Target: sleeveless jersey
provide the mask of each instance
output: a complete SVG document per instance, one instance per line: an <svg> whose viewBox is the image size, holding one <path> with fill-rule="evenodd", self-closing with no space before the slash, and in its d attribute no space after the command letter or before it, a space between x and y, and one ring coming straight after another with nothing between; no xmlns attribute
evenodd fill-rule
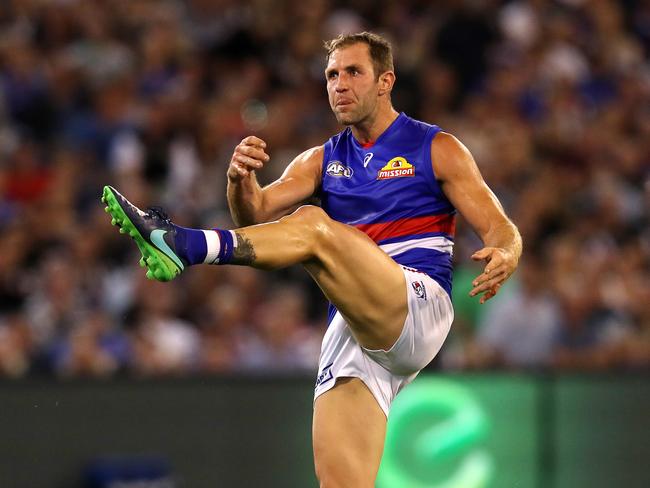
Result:
<svg viewBox="0 0 650 488"><path fill-rule="evenodd" d="M431 157L431 142L441 128L415 120L401 113L370 147L364 147L353 137L350 127L330 139L324 145L321 192L322 207L333 219L357 228L365 233L399 264L428 274L451 295L453 238L455 230L455 209L443 193L433 172Z"/></svg>

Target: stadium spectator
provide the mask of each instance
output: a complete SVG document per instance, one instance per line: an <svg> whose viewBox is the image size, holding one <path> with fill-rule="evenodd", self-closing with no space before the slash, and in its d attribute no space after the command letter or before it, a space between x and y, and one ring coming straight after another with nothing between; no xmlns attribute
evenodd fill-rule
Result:
<svg viewBox="0 0 650 488"><path fill-rule="evenodd" d="M489 311L457 299L457 319L441 367L523 366L516 342L492 339L487 342L504 346L498 359L480 347L514 316L507 309L528 290L541 287L533 297L544 314L526 308L522 314L546 316L544 330L559 329L550 354L546 337L537 358L523 363L573 369L650 368L650 132L650 17L647 2L508 1L360 2L293 0L244 2L191 0L67 1L12 0L0 8L0 375L17 377L32 373L113 375L124 371L148 375L236 371L260 350L259 367L308 368L314 334L321 332L326 307L307 280L299 281L306 307L289 324L273 318L278 308L268 305L276 288L296 279L289 271L266 277L254 271L199 270L161 288L132 272L133 250L109 230L98 204L102 184L113 183L138 204L174 202L178 224L202 228L230 225L225 198L225 172L232 147L251 131L268 141L276 166L266 168L263 177L273 180L300 148L322 143L337 128L322 91L324 59L320 43L344 30L374 29L390 37L398 53L395 107L458 135L474 154L482 172L522 232L526 247L550 278L537 283L522 272L519 289L496 299ZM135 294L176 296L175 307L162 311L154 302L136 307ZM461 257L476 241L460 223L455 252ZM306 352L298 361L282 361L285 346ZM533 342L539 330L516 329L522 343ZM241 304L243 315L217 300L220 293ZM467 270L459 267L455 293L461 293ZM106 333L121 345L116 349L102 341Z"/></svg>

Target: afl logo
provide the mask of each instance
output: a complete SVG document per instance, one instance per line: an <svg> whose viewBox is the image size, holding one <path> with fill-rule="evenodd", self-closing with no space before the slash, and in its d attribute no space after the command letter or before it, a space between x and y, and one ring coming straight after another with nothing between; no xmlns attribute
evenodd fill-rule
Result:
<svg viewBox="0 0 650 488"><path fill-rule="evenodd" d="M377 179L381 180L402 177L409 177L414 176L415 168L402 157L395 157L389 161L384 167L379 170Z"/></svg>
<svg viewBox="0 0 650 488"><path fill-rule="evenodd" d="M326 174L332 176L336 177L340 177L351 178L353 171L350 167L344 166L340 161L336 161L329 162L326 170Z"/></svg>

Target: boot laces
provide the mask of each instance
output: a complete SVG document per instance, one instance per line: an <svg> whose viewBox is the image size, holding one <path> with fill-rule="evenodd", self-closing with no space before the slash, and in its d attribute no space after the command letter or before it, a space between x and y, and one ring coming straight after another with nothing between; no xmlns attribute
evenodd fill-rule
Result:
<svg viewBox="0 0 650 488"><path fill-rule="evenodd" d="M155 216L161 219L166 222L170 221L168 214L164 211L162 207L157 206L147 207L147 213L148 213L153 216Z"/></svg>

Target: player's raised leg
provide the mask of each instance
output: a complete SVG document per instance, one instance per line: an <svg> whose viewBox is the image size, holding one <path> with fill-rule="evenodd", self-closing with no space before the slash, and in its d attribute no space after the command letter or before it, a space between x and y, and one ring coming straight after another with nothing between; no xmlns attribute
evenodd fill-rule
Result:
<svg viewBox="0 0 650 488"><path fill-rule="evenodd" d="M103 198L114 221L135 240L143 256L141 263L149 268L148 276L161 280L170 280L188 265L207 262L246 265L264 269L274 269L302 263L329 299L346 319L359 343L370 349L385 349L391 347L400 335L407 313L405 279L401 268L363 233L354 228L332 220L319 207L305 206L278 221L227 231L203 231L176 226L158 210L143 212L131 204L114 189L106 187Z"/></svg>

